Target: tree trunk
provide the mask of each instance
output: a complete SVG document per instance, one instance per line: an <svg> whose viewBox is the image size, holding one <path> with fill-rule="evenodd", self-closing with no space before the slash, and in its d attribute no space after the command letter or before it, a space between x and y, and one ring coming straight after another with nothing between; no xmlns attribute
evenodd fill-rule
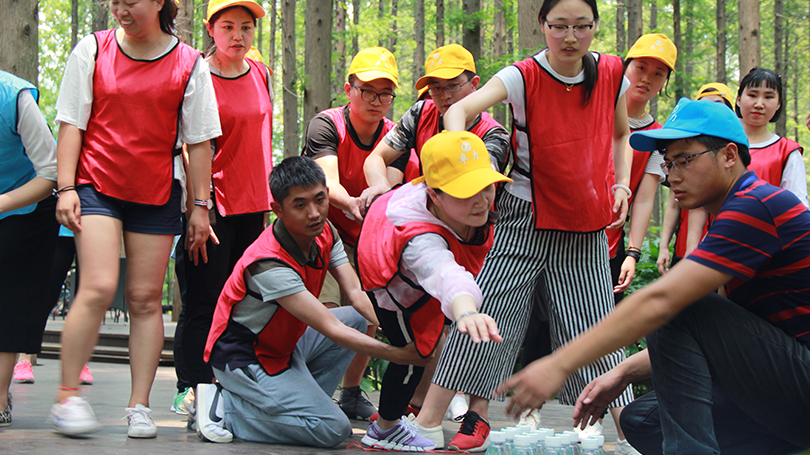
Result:
<svg viewBox="0 0 810 455"><path fill-rule="evenodd" d="M414 36L415 44L413 62L413 80L416 81L424 74L424 63L426 59L425 42L425 9L424 0L414 0Z"/></svg>
<svg viewBox="0 0 810 455"><path fill-rule="evenodd" d="M685 2L685 18L686 26L685 51L683 56L686 61L685 74L684 82L681 86L685 91L686 96L689 96L693 91L687 85L689 81L693 80L693 75L695 66L694 51L695 36L694 27L696 20L694 13L694 1L689 0Z"/></svg>
<svg viewBox="0 0 810 455"><path fill-rule="evenodd" d="M0 69L13 74L38 86L38 0L18 0L14 1L2 0L0 4L0 15L4 20L4 24L0 29Z"/></svg>
<svg viewBox="0 0 810 455"><path fill-rule="evenodd" d="M379 0L378 3L378 16L377 16L379 23L383 23L385 19L385 5L384 0ZM378 42L378 47L387 47L387 34L382 34Z"/></svg>
<svg viewBox="0 0 810 455"><path fill-rule="evenodd" d="M108 1L104 0L95 0L93 3L93 8L92 31L99 31L108 29L108 25L109 11Z"/></svg>
<svg viewBox="0 0 810 455"><path fill-rule="evenodd" d="M657 19L657 0L652 0L650 7L650 17L649 30L655 30L658 28ZM653 118L657 118L658 110L658 97L656 96L649 102L649 106L650 112ZM659 205L657 202L655 205L656 210L654 210L653 215L656 225L660 225L660 220L655 217L659 215L658 209ZM656 192L656 197L658 197L658 192Z"/></svg>
<svg viewBox="0 0 810 455"><path fill-rule="evenodd" d="M783 23L784 5L783 0L774 0L774 48L775 52L774 59L774 70L779 75L785 75L785 61L784 57L787 53L783 54L783 48L786 44L786 40L782 39L785 31L783 27ZM775 133L781 136L785 137L787 132L787 115L781 115L777 120L775 128ZM786 90L783 89L783 93L779 94L781 102L785 105L785 100ZM787 85L787 78L783 78L783 85Z"/></svg>
<svg viewBox="0 0 810 455"><path fill-rule="evenodd" d="M545 42L544 35L541 33L538 15L543 2L530 0L518 0L518 45L521 54L528 55L532 55L545 46Z"/></svg>
<svg viewBox="0 0 810 455"><path fill-rule="evenodd" d="M627 50L627 43L625 27L625 5L624 0L619 0L616 4L616 49L617 53L622 54Z"/></svg>
<svg viewBox="0 0 810 455"><path fill-rule="evenodd" d="M391 32L389 35L389 43L387 47L392 53L396 55L397 42L398 32L397 26L398 4L398 0L391 0L392 3L391 8L391 18L392 16Z"/></svg>
<svg viewBox="0 0 810 455"><path fill-rule="evenodd" d="M213 39L209 34L205 28L202 34L202 48L203 50L207 49L209 45L213 40ZM207 12L209 0L202 0L202 4L199 7L202 12ZM193 24L193 13L192 16L191 14Z"/></svg>
<svg viewBox="0 0 810 455"><path fill-rule="evenodd" d="M464 14L466 18L463 24L462 37L462 44L472 55L475 61L480 61L481 57L481 27L479 18L479 14L481 9L481 0L462 0L462 6Z"/></svg>
<svg viewBox="0 0 810 455"><path fill-rule="evenodd" d="M78 33L79 21L78 17L79 13L79 0L71 0L71 45L70 49L72 50L76 45L78 41Z"/></svg>
<svg viewBox="0 0 810 455"><path fill-rule="evenodd" d="M296 10L296 0L282 0L282 33L283 37L282 48L282 79L283 89L284 157L296 156L300 154L299 145L298 122L298 99L296 87L296 42L295 38Z"/></svg>
<svg viewBox="0 0 810 455"><path fill-rule="evenodd" d="M444 19L445 7L444 0L436 0L436 48L444 46L445 38L445 28Z"/></svg>
<svg viewBox="0 0 810 455"><path fill-rule="evenodd" d="M183 42L190 46L194 46L194 0L182 0L178 8L178 12L176 20L176 29L178 38ZM107 14L105 9L105 19Z"/></svg>
<svg viewBox="0 0 810 455"><path fill-rule="evenodd" d="M739 0L739 55L740 81L752 68L760 66L760 21L759 0Z"/></svg>
<svg viewBox="0 0 810 455"><path fill-rule="evenodd" d="M503 0L494 0L494 21L493 44L494 57L496 61L500 59L506 55L506 21ZM506 124L506 111L505 107L501 102L492 107L492 112L494 119L502 125Z"/></svg>
<svg viewBox="0 0 810 455"><path fill-rule="evenodd" d="M674 43L677 49L683 49L683 43L681 31L681 23L680 0L673 0L672 6L673 8L673 27ZM678 100L685 95L683 78L680 77L676 77L675 82L675 99ZM676 74L683 74L684 66L684 59L683 57L676 60Z"/></svg>
<svg viewBox="0 0 810 455"><path fill-rule="evenodd" d="M332 5L331 0L307 0L306 5L305 26L306 30L305 37L305 70L308 80L304 90L304 122L306 123L318 113L330 107L331 93L330 75L332 71L331 58Z"/></svg>
<svg viewBox="0 0 810 455"><path fill-rule="evenodd" d="M353 20L354 28L352 42L352 55L356 55L359 51L358 33L357 30L359 25L360 19L360 8L361 4L360 0L352 0L353 10Z"/></svg>
<svg viewBox="0 0 810 455"><path fill-rule="evenodd" d="M627 0L627 41L629 46L636 42L643 32L643 7L642 0Z"/></svg>
<svg viewBox="0 0 810 455"><path fill-rule="evenodd" d="M270 33L269 48L265 57L268 65L271 69L275 70L276 48L277 18L277 0L270 0L271 2Z"/></svg>
<svg viewBox="0 0 810 455"><path fill-rule="evenodd" d="M334 28L337 36L333 41L333 53L337 59L334 66L334 73L332 79L331 97L333 100L343 92L343 87L346 80L346 42L345 38L346 34L346 23L347 13L345 5L345 0L335 0L335 23Z"/></svg>
<svg viewBox="0 0 810 455"><path fill-rule="evenodd" d="M716 26L717 30L716 41L716 82L726 83L727 76L726 71L726 41L727 43L726 26L727 19L726 12L726 0L716 0Z"/></svg>

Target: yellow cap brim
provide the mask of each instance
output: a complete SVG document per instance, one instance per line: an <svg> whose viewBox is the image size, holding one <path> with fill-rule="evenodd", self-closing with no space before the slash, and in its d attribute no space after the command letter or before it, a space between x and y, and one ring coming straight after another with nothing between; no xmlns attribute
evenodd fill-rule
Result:
<svg viewBox="0 0 810 455"><path fill-rule="evenodd" d="M388 72L377 70L366 70L353 73L357 78L364 82L369 82L373 80L380 79L386 79L392 81L398 89L398 82L397 78Z"/></svg>
<svg viewBox="0 0 810 455"><path fill-rule="evenodd" d="M209 12L209 16L204 19L204 23L208 23L211 17L220 11L232 7L239 6L244 7L251 11L255 18L258 19L264 17L266 14L265 10L258 4L252 1L246 1L242 2L236 2L222 5L221 7Z"/></svg>
<svg viewBox="0 0 810 455"><path fill-rule="evenodd" d="M429 78L434 78L448 80L453 79L457 77L462 74L465 70L462 68L439 68L420 78L415 85L415 89L419 90L426 86L429 82Z"/></svg>
<svg viewBox="0 0 810 455"><path fill-rule="evenodd" d="M491 184L499 182L511 182L513 180L490 168L481 168L466 173L446 184L442 185L439 189L452 196L461 199L467 199L477 194Z"/></svg>

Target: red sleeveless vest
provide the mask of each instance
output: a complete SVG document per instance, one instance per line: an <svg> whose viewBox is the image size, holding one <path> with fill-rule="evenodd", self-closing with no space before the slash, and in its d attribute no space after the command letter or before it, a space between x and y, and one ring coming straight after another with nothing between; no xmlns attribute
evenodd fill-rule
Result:
<svg viewBox="0 0 810 455"><path fill-rule="evenodd" d="M246 296L245 270L254 262L265 259L278 260L294 270L300 275L308 291L318 297L327 273L334 240L331 227L327 223L322 233L315 240L324 264L318 264L318 268L308 265L301 265L283 248L275 237L272 226L264 231L256 241L248 247L234 268L219 297L204 352L204 360L208 361L215 343L226 330L234 308ZM289 367L291 356L299 339L308 327L280 305L270 321L258 335L255 345L255 353L260 363L268 374L275 374Z"/></svg>
<svg viewBox="0 0 810 455"><path fill-rule="evenodd" d="M523 75L527 126L513 124L512 145L514 150L518 150L516 134L518 130L527 134L531 156L530 163L516 162L516 167L531 177L533 213L535 228L577 232L594 232L602 229L612 221L611 187L614 181L610 178L613 169L612 150L614 115L623 77L622 62L619 57L601 54L598 63L598 78L588 106L581 107L583 84L576 84L570 89L551 75L532 57L514 64Z"/></svg>
<svg viewBox="0 0 810 455"><path fill-rule="evenodd" d="M781 137L777 142L763 148L750 148L751 162L748 169L756 172L758 178L766 181L772 185L779 187L781 186L783 171L789 155L793 151L798 149L801 154L804 150L799 144L787 138Z"/></svg>
<svg viewBox="0 0 810 455"><path fill-rule="evenodd" d="M396 123L386 118L382 118L383 126L379 136L370 148L355 143L348 131L343 112L345 106L321 111L335 123L340 140L337 149L338 168L340 183L352 197L358 197L368 186L363 170L363 164L373 149L382 139L386 133L394 127ZM330 205L328 217L338 230L343 241L352 246L356 245L360 229L360 223L347 217L343 211Z"/></svg>
<svg viewBox="0 0 810 455"><path fill-rule="evenodd" d="M247 73L236 78L225 78L212 74L212 80L216 94L223 135L216 139L217 148L212 163L212 175L218 210L222 216L270 211L271 194L268 183L268 176L272 169L272 131L273 109L267 86L267 70L263 64L246 59L250 68Z"/></svg>
<svg viewBox="0 0 810 455"><path fill-rule="evenodd" d="M646 167L652 153L659 153L657 152L643 152L632 150L633 156L630 177L630 187L633 194L628 201L628 206L633 202L639 187L641 181L644 176ZM609 257L614 258L618 251L618 244L622 237L623 228L619 229L610 229L606 230L609 244ZM653 120L653 123L645 127L637 129L634 129L630 132L660 129L663 127L657 122Z"/></svg>
<svg viewBox="0 0 810 455"><path fill-rule="evenodd" d="M493 243L493 227L489 225L485 242L479 245L463 243L451 232L441 226L424 222L413 222L398 226L391 223L385 213L390 199L396 190L388 192L376 199L369 208L363 223L357 248L357 265L359 277L364 290L369 291L386 287L394 277L400 273L401 254L408 242L416 236L427 233L435 233L441 235L446 241L458 264L475 276L480 272L485 258ZM398 296L392 294L392 299L406 316L413 331L415 344L421 356L428 357L433 350L444 326L444 315L438 300L425 293L423 298L413 305L407 308L402 307L397 300ZM411 283L412 288L421 290L417 283Z"/></svg>
<svg viewBox="0 0 810 455"><path fill-rule="evenodd" d="M98 46L93 82L93 94L92 113L85 131L77 168L76 183L91 184L101 193L120 200L151 205L163 205L169 200L173 175L173 157L178 134L177 127L186 87L199 55L198 51L180 42L167 54L157 60L149 61L133 60L121 52L115 38L115 29L94 33Z"/></svg>

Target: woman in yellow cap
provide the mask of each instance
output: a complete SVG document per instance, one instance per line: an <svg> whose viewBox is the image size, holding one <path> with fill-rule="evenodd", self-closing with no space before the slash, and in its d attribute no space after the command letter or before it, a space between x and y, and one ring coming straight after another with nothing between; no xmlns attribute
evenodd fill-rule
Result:
<svg viewBox="0 0 810 455"><path fill-rule="evenodd" d="M730 108L734 109L734 95L730 88L725 84L718 82L714 82L703 85L698 91L698 93L695 98L697 100L706 99L715 102L720 102L725 104Z"/></svg>
<svg viewBox="0 0 810 455"><path fill-rule="evenodd" d="M512 181L491 168L489 154L482 140L472 132L445 132L431 138L424 144L420 158L425 175L379 197L368 209L358 240L357 257L360 280L373 303L381 326L392 344L401 347L412 343L421 357L428 358L433 352L443 332L445 317L455 322L459 332L468 334L473 342L502 341L495 322L490 316L477 312L484 299L475 279L493 242L493 219L490 212L495 196L495 184ZM366 446L391 450L414 451L432 450L436 444L430 439L420 435L410 422L400 418L405 412L424 371L424 367L391 363L383 379L378 418L371 426L362 441Z"/></svg>
<svg viewBox="0 0 810 455"><path fill-rule="evenodd" d="M60 124L57 149L58 187L57 220L74 232L82 278L62 335L62 376L56 404L51 409L51 423L58 432L68 435L82 435L101 428L89 404L79 396L80 374L95 346L101 321L115 295L119 277L119 253L122 236L127 258L125 297L130 317L130 360L132 386L126 413L129 438L155 438L157 430L149 408L149 397L163 346L162 291L174 235L180 234L183 191L181 146L188 144L192 193L187 197L195 202L188 217L188 248L193 251L203 246L209 235L208 200L211 156L209 140L221 134L210 74L198 51L180 42L173 34L177 5L169 0L110 1L110 9L120 28L97 32L82 39L73 50L68 61L58 97L56 122Z"/></svg>
<svg viewBox="0 0 810 455"><path fill-rule="evenodd" d="M267 182L272 166L272 96L270 71L262 62L246 57L254 42L256 20L266 15L261 6L252 0L210 0L204 25L212 40L205 54L212 76L223 134L212 140L213 155L209 214L212 235L202 250L202 259L188 249L182 258L187 290L181 325L177 326L176 339L180 344L182 360L178 376L178 400L186 388L213 382L214 376L210 366L202 358L218 297L234 266L245 250L262 233L272 197Z"/></svg>

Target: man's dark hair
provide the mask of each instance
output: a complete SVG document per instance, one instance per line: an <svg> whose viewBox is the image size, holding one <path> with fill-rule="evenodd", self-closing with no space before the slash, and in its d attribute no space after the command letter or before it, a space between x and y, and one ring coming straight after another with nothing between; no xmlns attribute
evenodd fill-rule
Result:
<svg viewBox="0 0 810 455"><path fill-rule="evenodd" d="M725 146L732 141L720 137L705 135L700 135L695 137L685 138L687 142L692 141L696 141L703 145L709 149L719 149ZM747 146L746 145L734 142L738 148L740 157L746 168L750 165L751 157ZM659 139L656 144L658 151L664 155L666 152L666 148L677 140ZM716 155L717 151L713 153Z"/></svg>
<svg viewBox="0 0 810 455"><path fill-rule="evenodd" d="M291 188L295 187L308 188L318 185L326 186L326 180L324 172L319 165L314 162L311 158L302 156L285 158L282 162L275 166L269 177L269 184L272 196L275 201L280 204L289 196Z"/></svg>

